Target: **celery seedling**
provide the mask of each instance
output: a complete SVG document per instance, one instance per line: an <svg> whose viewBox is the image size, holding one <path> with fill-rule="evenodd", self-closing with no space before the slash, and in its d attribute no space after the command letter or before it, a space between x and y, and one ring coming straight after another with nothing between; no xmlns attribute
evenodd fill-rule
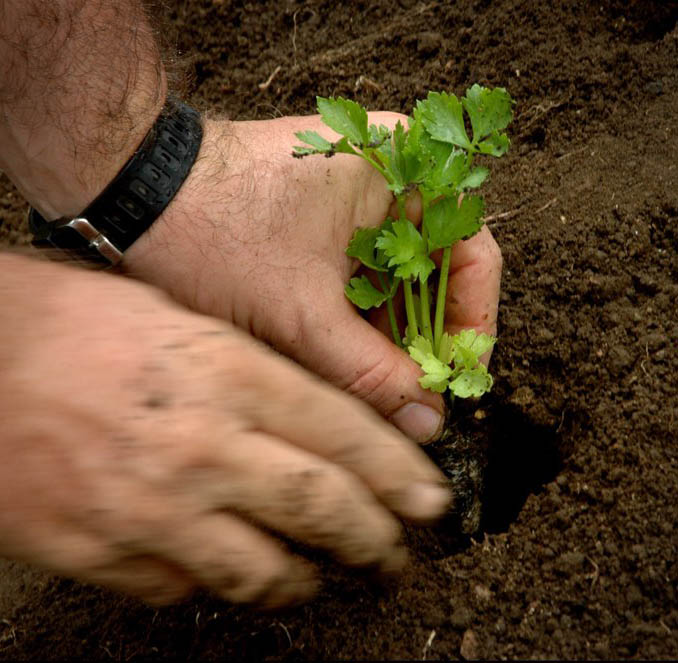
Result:
<svg viewBox="0 0 678 663"><path fill-rule="evenodd" d="M461 397L480 396L492 387L492 378L478 358L494 346L496 338L467 329L453 336L444 331L444 315L452 247L459 241L470 238L482 228L483 198L470 193L484 182L488 175L486 166L473 166L474 157L481 155L500 157L506 153L510 142L504 130L512 119L512 99L503 88L489 89L476 84L460 99L453 94L430 92L426 99L418 101L405 128L399 121L393 131L384 126L368 125L367 111L355 102L342 98L317 98L318 110L325 124L342 136L332 143L314 131L297 132L296 136L306 145L294 147L293 156L351 154L363 158L384 177L397 202L398 218L389 218L378 228L357 229L345 252L376 273L378 288L365 275L351 278L345 289L346 296L359 308L366 310L386 303L394 342L405 348L425 373L419 380L422 387L441 393L448 389L453 395ZM416 189L422 195L423 215L420 230L408 219L405 210L406 197ZM402 285L408 326L402 339L396 319L392 300ZM442 249L441 267L438 271L430 255ZM431 302L435 297L435 313L431 316Z"/></svg>

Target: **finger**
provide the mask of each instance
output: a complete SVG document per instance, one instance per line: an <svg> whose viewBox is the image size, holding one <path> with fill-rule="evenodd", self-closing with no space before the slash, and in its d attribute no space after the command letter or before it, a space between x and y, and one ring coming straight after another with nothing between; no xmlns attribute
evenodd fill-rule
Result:
<svg viewBox="0 0 678 663"><path fill-rule="evenodd" d="M400 529L396 521L357 477L337 465L283 441L261 433L249 432L230 438L222 460L227 472L226 480L220 468L207 470L198 478L195 491L203 496L206 503L241 514L289 538L330 553L343 563L352 566L384 566L390 569L394 567L394 559L401 559Z"/></svg>
<svg viewBox="0 0 678 663"><path fill-rule="evenodd" d="M416 521L430 521L443 513L449 502L449 493L443 487L444 476L421 451L384 422L365 404L315 379L288 362L275 361L258 353L247 360L251 397L241 393L249 402L240 404L241 412L247 412L253 428L294 442L297 446L340 465L360 478L382 502L397 514ZM416 367L404 353L351 311L346 319L360 321L364 326L352 337L350 329L334 330L337 335L348 334L351 344L333 343L336 353L326 359L329 379L346 374L347 365L354 377L353 389L367 394L387 411L402 404L429 406L437 416L434 393L417 393ZM368 332L381 338L381 343L372 343Z"/></svg>
<svg viewBox="0 0 678 663"><path fill-rule="evenodd" d="M85 583L103 586L128 595L135 596L149 603L160 605L177 602L191 592L196 583L178 568L160 559L145 554L122 553L100 532L83 530L80 526L72 527L59 520L53 521L44 520L39 523L28 523L24 532L23 550L33 550L32 556L17 554L16 557L40 566L44 566L61 575L76 578Z"/></svg>
<svg viewBox="0 0 678 663"><path fill-rule="evenodd" d="M481 333L496 335L502 264L501 250L485 225L480 232L469 240L459 242L452 248L446 307L446 330L451 334L455 334L463 329L472 328ZM481 358L486 365L489 360L491 351Z"/></svg>
<svg viewBox="0 0 678 663"><path fill-rule="evenodd" d="M86 578L87 582L106 587L138 598L152 605L159 606L177 603L189 596L197 584L192 578L175 566L162 560L146 556L133 556L128 558L116 559L110 563L91 570Z"/></svg>
<svg viewBox="0 0 678 663"><path fill-rule="evenodd" d="M293 604L307 600L316 592L317 585L312 568L308 563L291 555L274 539L234 515L226 513L204 513L189 524L183 523L166 536L157 537L154 546L155 552L185 570L198 584L214 591L226 600L236 603L252 603L267 608L274 608Z"/></svg>
<svg viewBox="0 0 678 663"><path fill-rule="evenodd" d="M423 209L421 196L418 191L414 191L406 198L405 211L406 216L415 226L419 226L421 222ZM397 200L393 200L389 209L388 215L395 219L400 217L397 203Z"/></svg>
<svg viewBox="0 0 678 663"><path fill-rule="evenodd" d="M368 403L410 438L420 443L426 443L437 439L442 430L445 410L444 401L440 395L420 388L418 380L423 374L418 365L411 360L407 352L395 345L389 332L386 336L357 314L354 308L341 293L343 289L338 283L333 289L330 285L318 295L317 302L332 296L334 302L324 307L334 310L334 320L328 336L317 334L308 337L303 347L303 363L334 385ZM310 318L301 325L305 329L318 328L320 323L312 319L323 307L303 311L303 316Z"/></svg>

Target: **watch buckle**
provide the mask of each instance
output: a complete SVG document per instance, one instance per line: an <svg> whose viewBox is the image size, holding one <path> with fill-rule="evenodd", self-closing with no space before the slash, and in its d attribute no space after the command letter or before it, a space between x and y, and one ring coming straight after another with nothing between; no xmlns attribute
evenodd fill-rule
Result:
<svg viewBox="0 0 678 663"><path fill-rule="evenodd" d="M65 219L58 223L58 228L69 227L84 238L89 244L89 246L95 250L113 265L117 265L123 259L123 253L104 235L98 230L84 217L77 217L69 220Z"/></svg>

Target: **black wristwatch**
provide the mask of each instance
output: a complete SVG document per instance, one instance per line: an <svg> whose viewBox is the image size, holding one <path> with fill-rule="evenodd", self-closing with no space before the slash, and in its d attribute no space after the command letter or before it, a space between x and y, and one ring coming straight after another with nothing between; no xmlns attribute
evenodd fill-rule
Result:
<svg viewBox="0 0 678 663"><path fill-rule="evenodd" d="M202 126L199 112L176 99L168 99L163 111L135 153L107 188L77 217L47 221L34 209L29 210L29 227L34 236L32 244L37 247L62 249L75 259L104 266L116 265L122 258L123 254L152 224L160 215L179 190L195 162L202 140Z"/></svg>

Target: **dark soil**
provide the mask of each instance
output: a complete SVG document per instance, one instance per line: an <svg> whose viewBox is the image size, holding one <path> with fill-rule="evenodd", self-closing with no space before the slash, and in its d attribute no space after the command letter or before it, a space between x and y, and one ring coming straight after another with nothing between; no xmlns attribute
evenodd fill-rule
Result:
<svg viewBox="0 0 678 663"><path fill-rule="evenodd" d="M314 603L282 614L261 615L200 595L184 605L156 611L137 602L8 562L2 563L0 602L0 658L125 660L165 658L274 660L460 658L668 659L678 655L678 447L677 442L678 300L678 3L664 0L535 3L526 0L323 2L230 2L226 0L170 0L180 48L192 57L194 102L226 111L234 120L313 112L315 94L343 94L372 108L407 111L428 89L462 92L474 82L506 87L517 101L510 156L496 163L486 195L490 224L505 255L499 344L492 363L497 385L490 396L456 411L457 428L484 451L481 531L471 537L460 533L453 517L433 530L409 530L411 563L397 583L384 587L325 563L325 587ZM5 181L0 181L0 233L5 244L24 242L23 203ZM439 446L434 453L454 471L456 450ZM259 88L279 68L269 85Z"/></svg>

